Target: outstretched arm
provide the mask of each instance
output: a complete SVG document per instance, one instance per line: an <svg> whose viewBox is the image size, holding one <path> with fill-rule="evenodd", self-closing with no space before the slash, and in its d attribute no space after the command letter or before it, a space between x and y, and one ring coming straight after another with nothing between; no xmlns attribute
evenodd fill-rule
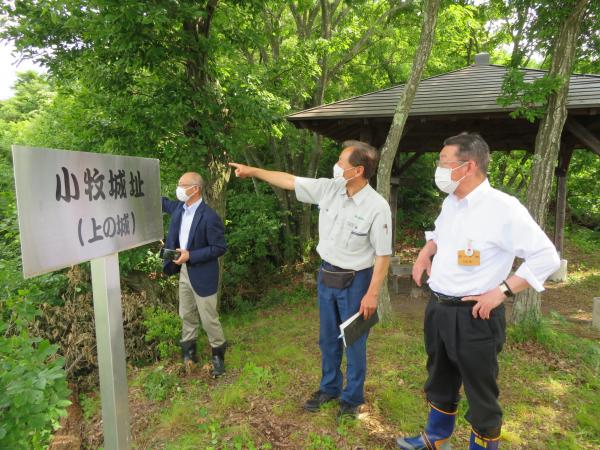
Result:
<svg viewBox="0 0 600 450"><path fill-rule="evenodd" d="M268 170L245 165L236 163L229 163L230 166L235 168L235 175L241 178L254 177L262 180L272 185L282 189L291 190L295 190L295 176L288 173Z"/></svg>

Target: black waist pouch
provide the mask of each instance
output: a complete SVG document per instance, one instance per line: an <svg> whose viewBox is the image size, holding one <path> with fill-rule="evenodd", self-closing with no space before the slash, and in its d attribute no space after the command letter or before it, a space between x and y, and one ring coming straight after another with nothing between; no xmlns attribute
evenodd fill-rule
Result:
<svg viewBox="0 0 600 450"><path fill-rule="evenodd" d="M321 270L321 279L324 285L331 288L342 289L346 288L350 286L355 276L356 272L351 270L333 271L328 270L322 267Z"/></svg>

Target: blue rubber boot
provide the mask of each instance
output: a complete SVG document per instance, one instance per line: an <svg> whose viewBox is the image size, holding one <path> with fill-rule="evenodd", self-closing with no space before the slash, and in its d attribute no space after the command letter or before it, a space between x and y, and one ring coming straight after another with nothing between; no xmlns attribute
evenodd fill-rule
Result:
<svg viewBox="0 0 600 450"><path fill-rule="evenodd" d="M405 450L418 450L422 449L441 450L450 450L451 448L449 441L454 429L457 411L449 412L441 410L430 403L430 410L427 423L425 429L420 435L407 438L397 438L396 441L397 448Z"/></svg>
<svg viewBox="0 0 600 450"><path fill-rule="evenodd" d="M472 431L470 439L469 450L495 450L499 449L500 435L494 438L485 437L474 431Z"/></svg>

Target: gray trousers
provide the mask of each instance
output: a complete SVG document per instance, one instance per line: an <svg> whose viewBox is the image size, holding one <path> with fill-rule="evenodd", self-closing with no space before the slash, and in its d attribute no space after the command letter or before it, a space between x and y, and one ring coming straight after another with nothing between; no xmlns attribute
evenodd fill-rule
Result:
<svg viewBox="0 0 600 450"><path fill-rule="evenodd" d="M199 325L201 320L203 328L207 334L211 347L217 347L225 343L225 337L219 319L217 308L217 293L204 297L197 295L190 282L186 264L182 264L179 281L179 314L182 320L182 342L197 339Z"/></svg>

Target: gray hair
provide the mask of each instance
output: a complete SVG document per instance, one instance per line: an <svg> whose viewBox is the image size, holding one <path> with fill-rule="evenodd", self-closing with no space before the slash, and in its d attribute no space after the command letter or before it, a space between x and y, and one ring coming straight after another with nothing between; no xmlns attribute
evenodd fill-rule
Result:
<svg viewBox="0 0 600 450"><path fill-rule="evenodd" d="M361 141L355 140L347 140L342 143L343 148L352 148L352 152L349 156L348 161L353 167L362 166L364 167L364 178L369 180L376 172L379 159L379 155L373 146Z"/></svg>
<svg viewBox="0 0 600 450"><path fill-rule="evenodd" d="M454 146L458 147L458 151L457 156L462 160L474 160L482 174L487 175L487 171L490 160L490 152L488 144L485 141L479 134L475 133L463 132L455 136L450 137L444 140L444 146Z"/></svg>

